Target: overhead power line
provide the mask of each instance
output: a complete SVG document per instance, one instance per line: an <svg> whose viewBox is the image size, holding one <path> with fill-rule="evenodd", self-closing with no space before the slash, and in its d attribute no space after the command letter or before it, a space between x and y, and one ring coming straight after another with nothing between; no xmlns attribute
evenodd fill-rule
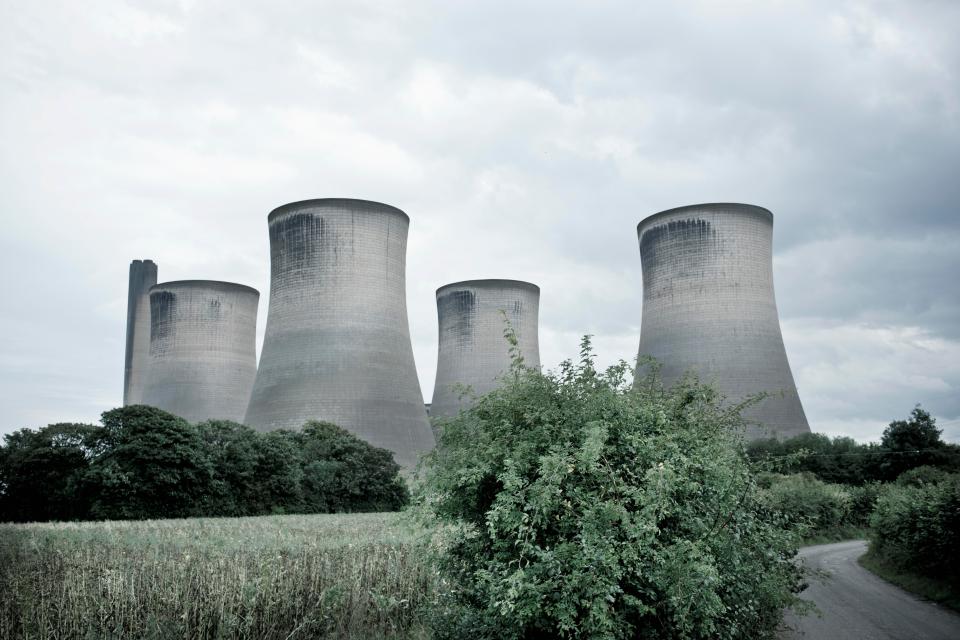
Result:
<svg viewBox="0 0 960 640"><path fill-rule="evenodd" d="M950 455L960 455L960 451L954 451L932 448L923 449L896 451L856 452L809 454L801 456L805 458L822 457L848 457L867 456L890 455L900 455L938 452ZM784 458L797 456L801 453L799 451L791 454L775 455L767 455L761 457L765 458Z"/></svg>

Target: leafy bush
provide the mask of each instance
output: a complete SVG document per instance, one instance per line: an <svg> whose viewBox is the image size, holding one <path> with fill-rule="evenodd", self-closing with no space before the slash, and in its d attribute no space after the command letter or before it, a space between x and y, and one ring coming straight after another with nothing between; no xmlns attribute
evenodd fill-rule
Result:
<svg viewBox="0 0 960 640"><path fill-rule="evenodd" d="M936 484L950 479L952 474L943 469L928 465L924 465L904 472L895 480L898 485L920 487Z"/></svg>
<svg viewBox="0 0 960 640"><path fill-rule="evenodd" d="M875 508L878 499L885 486L877 482L872 482L860 486L846 487L851 497L851 504L849 518L849 523L853 526L860 528L868 528L870 524L870 519Z"/></svg>
<svg viewBox="0 0 960 640"><path fill-rule="evenodd" d="M767 473L758 476L758 482L763 489L763 494L770 508L781 513L800 528L807 539L825 539L842 538L854 535L869 525L869 519L881 488L879 484L873 483L859 487L822 482L810 473L783 475Z"/></svg>
<svg viewBox="0 0 960 640"><path fill-rule="evenodd" d="M895 567L936 578L946 578L960 583L960 554L956 553L960 546L960 475L955 474L939 483L920 486L890 485L879 498L871 520L874 535L871 540L871 551L878 559Z"/></svg>
<svg viewBox="0 0 960 640"><path fill-rule="evenodd" d="M437 614L433 635L439 638L737 638L770 637L800 586L801 572L793 562L796 538L763 502L735 433L743 427L738 408L723 409L715 391L688 379L665 391L652 373L632 389L625 380L629 368L624 362L601 373L594 368L589 340L583 340L579 363L564 362L557 374L541 375L516 364L502 387L443 425L438 446L427 462L422 499L431 514L454 527L437 562L450 589Z"/></svg>
<svg viewBox="0 0 960 640"><path fill-rule="evenodd" d="M850 495L841 486L829 484L820 481L810 474L797 474L781 477L771 484L764 494L771 508L786 515L794 522L803 527L806 534L818 534L848 521L852 503Z"/></svg>

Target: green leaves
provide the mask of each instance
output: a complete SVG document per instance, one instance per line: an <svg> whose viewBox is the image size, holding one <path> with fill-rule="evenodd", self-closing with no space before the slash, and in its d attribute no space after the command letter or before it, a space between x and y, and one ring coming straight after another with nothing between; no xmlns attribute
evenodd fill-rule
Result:
<svg viewBox="0 0 960 640"><path fill-rule="evenodd" d="M437 448L427 461L420 501L454 533L437 560L443 576L451 586L450 600L434 626L435 637L516 638L721 638L769 636L799 584L800 573L791 561L796 538L762 501L735 433L743 426L738 413L722 406L716 392L688 378L673 389L662 389L654 367L635 388L626 380L630 367L622 362L604 371L596 371L589 337L584 338L577 362L565 361L557 374L544 375L517 365L500 389L478 400L471 409L444 424Z"/></svg>
<svg viewBox="0 0 960 640"><path fill-rule="evenodd" d="M26 429L8 435L0 451L0 520L101 519L133 519L194 516L220 516L397 510L409 503L409 493L390 451L378 449L331 423L309 422L301 432L279 431L260 433L231 421L209 421L194 425L154 407L135 405L104 412L101 426L53 424L36 432Z"/></svg>

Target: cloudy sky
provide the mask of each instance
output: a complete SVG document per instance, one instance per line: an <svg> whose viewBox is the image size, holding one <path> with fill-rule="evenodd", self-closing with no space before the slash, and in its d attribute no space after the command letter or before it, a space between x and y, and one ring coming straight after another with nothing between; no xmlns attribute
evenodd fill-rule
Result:
<svg viewBox="0 0 960 640"><path fill-rule="evenodd" d="M132 258L153 258L162 280L223 278L260 289L260 335L268 305L269 259L266 214L281 203L313 197L358 197L391 203L409 213L408 298L413 343L424 395L432 395L437 332L434 289L450 281L492 277L524 279L541 285L541 360L550 367L575 353L580 334L592 333L602 363L636 356L643 291L635 224L650 213L685 204L728 200L762 205L775 212L774 279L787 351L813 430L870 440L919 402L938 417L948 439L960 442L960 3L953 0L856 1L584 2L259 2L185 0L60 2L0 0L0 410L0 432L58 421L95 421L101 411L121 404L127 271Z"/></svg>

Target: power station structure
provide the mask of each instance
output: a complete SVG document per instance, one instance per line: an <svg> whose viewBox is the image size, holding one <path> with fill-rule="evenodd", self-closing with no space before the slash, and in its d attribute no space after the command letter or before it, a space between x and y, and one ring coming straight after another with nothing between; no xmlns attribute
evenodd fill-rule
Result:
<svg viewBox="0 0 960 640"><path fill-rule="evenodd" d="M149 358L141 403L160 408L194 423L210 419L243 420L256 374L256 323L259 292L251 287L235 283L203 280L185 280L154 285L149 292L150 316Z"/></svg>
<svg viewBox="0 0 960 640"><path fill-rule="evenodd" d="M151 260L132 260L129 268L125 358L124 375L123 406L140 404L142 400L144 379L149 359L150 337L150 312L149 289L157 283L158 273L157 265Z"/></svg>
<svg viewBox="0 0 960 640"><path fill-rule="evenodd" d="M271 290L265 337L256 378L245 422L258 430L299 429L309 420L331 421L372 444L392 451L401 467L412 469L421 454L434 447L434 439L426 413L414 361L406 307L405 262L409 217L400 209L372 201L328 198L295 202L276 208L268 217L271 253Z"/></svg>
<svg viewBox="0 0 960 640"><path fill-rule="evenodd" d="M643 274L643 304L639 356L654 356L661 364L661 376L665 384L673 383L688 370L697 373L702 381L714 384L732 402L763 391L772 394L744 413L750 424L745 435L751 439L769 437L786 438L810 432L786 356L774 294L772 267L773 214L765 208L743 204L724 203L686 206L657 213L642 220L637 227Z"/></svg>
<svg viewBox="0 0 960 640"><path fill-rule="evenodd" d="M500 378L511 369L511 346L504 335L509 323L516 336L518 349L526 365L537 368L540 364L538 336L539 287L531 283L513 280L488 279L457 282L440 287L436 293L439 330L439 343L436 379L430 411L431 417L452 417L471 405L474 399L496 389Z"/></svg>

